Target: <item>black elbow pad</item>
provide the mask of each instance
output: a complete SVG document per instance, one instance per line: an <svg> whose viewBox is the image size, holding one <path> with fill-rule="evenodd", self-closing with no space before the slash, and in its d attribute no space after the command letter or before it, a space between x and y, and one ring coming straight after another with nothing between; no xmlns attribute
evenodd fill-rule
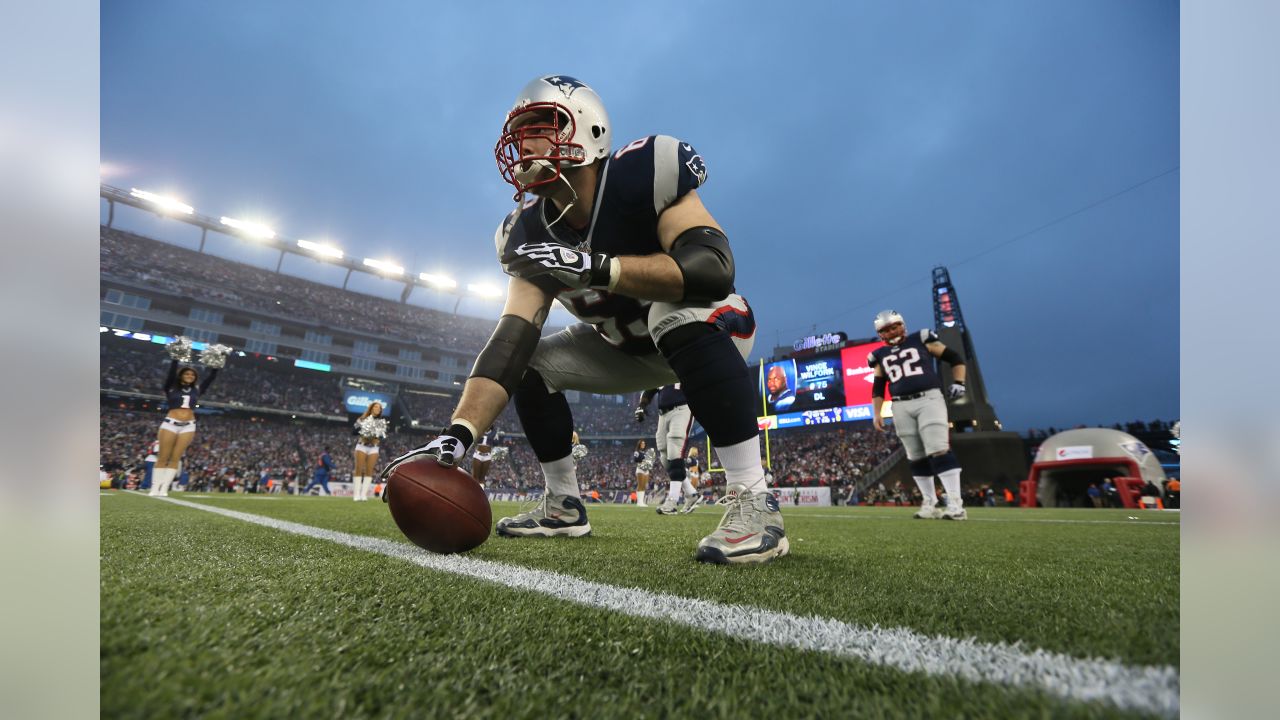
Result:
<svg viewBox="0 0 1280 720"><path fill-rule="evenodd" d="M672 246L670 253L682 272L684 283L684 294L682 301L708 302L722 299L734 292L735 266L726 236L714 227L698 226L686 230L677 237Z"/></svg>
<svg viewBox="0 0 1280 720"><path fill-rule="evenodd" d="M887 383L887 378L880 376L875 376L873 380L872 397L883 399L885 395L885 391Z"/></svg>
<svg viewBox="0 0 1280 720"><path fill-rule="evenodd" d="M533 324L517 315L503 315L485 347L478 356L469 377L484 377L499 383L511 397L523 375L540 338L540 330Z"/></svg>
<svg viewBox="0 0 1280 720"><path fill-rule="evenodd" d="M961 366L966 363L959 353L952 349L947 347L940 356L939 359L952 366Z"/></svg>

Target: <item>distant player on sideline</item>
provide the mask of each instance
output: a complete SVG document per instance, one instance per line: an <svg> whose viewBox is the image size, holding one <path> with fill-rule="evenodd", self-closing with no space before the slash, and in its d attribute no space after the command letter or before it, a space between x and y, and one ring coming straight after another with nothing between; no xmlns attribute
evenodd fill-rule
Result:
<svg viewBox="0 0 1280 720"><path fill-rule="evenodd" d="M153 483L153 472L159 451L159 442L157 440L152 442L149 451L144 460L145 466L145 471L143 479L138 488L139 490L146 489L150 490L149 495L154 496L158 495L158 490Z"/></svg>
<svg viewBox="0 0 1280 720"><path fill-rule="evenodd" d="M308 495L312 487L319 486L325 495L332 495L328 483L331 472L334 466L330 453L330 448L326 446L315 467L313 477L304 489L301 494Z"/></svg>
<svg viewBox="0 0 1280 720"><path fill-rule="evenodd" d="M965 395L965 364L959 354L944 345L933 331L927 329L908 335L901 315L893 310L885 310L875 316L874 325L878 335L887 344L869 353L868 364L874 371L873 390L873 424L878 431L884 429L881 413L887 384L893 400L894 428L904 447L911 473L922 493L922 505L915 518L965 520L967 515L962 503L960 488L961 467L949 444L949 428L946 401L942 393L942 383L932 358L939 358L953 367L953 381L947 392L952 400ZM941 511L936 508L935 474L941 479L947 498L947 508Z"/></svg>
<svg viewBox="0 0 1280 720"><path fill-rule="evenodd" d="M684 462L686 477L685 483L688 499L682 512L689 513L696 509L702 499L702 471L698 457L699 450L696 446L690 448Z"/></svg>
<svg viewBox="0 0 1280 720"><path fill-rule="evenodd" d="M644 391L634 414L637 423L644 423L649 405L656 396L659 414L655 442L657 461L663 463L669 479L669 490L667 496L657 509L658 513L664 515L676 514L683 493L693 498L693 488L686 474L684 456L686 451L688 434L692 424L693 417L679 383Z"/></svg>
<svg viewBox="0 0 1280 720"><path fill-rule="evenodd" d="M636 483L636 507L647 507L645 500L645 494L649 484L650 476L656 457L654 449L646 447L646 442L642 438L637 444L632 456L632 460L635 465Z"/></svg>

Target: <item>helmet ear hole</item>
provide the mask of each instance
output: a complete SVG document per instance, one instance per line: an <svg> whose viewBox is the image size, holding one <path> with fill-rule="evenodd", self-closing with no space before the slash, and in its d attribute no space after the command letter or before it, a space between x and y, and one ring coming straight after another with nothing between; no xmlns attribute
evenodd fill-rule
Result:
<svg viewBox="0 0 1280 720"><path fill-rule="evenodd" d="M596 139L600 138L604 131L601 127L597 125L593 125L591 128L592 137Z"/></svg>

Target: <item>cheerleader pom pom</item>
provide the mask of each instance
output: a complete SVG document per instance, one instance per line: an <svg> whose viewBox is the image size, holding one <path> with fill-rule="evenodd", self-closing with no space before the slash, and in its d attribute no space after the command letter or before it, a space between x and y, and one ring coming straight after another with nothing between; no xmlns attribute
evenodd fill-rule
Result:
<svg viewBox="0 0 1280 720"><path fill-rule="evenodd" d="M225 367L226 360L232 349L231 347L219 344L209 345L200 353L200 363L210 369L220 369Z"/></svg>
<svg viewBox="0 0 1280 720"><path fill-rule="evenodd" d="M183 363L190 363L192 359L192 342L190 338L185 336L178 336L166 344L166 350L171 358Z"/></svg>

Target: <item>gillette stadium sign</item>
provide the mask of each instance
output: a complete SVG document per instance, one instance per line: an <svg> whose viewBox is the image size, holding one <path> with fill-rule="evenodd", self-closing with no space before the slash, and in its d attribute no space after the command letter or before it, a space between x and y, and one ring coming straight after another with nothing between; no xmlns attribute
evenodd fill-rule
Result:
<svg viewBox="0 0 1280 720"><path fill-rule="evenodd" d="M847 336L843 332L807 336L793 343L793 349L797 352L812 350L821 350L830 348L841 344L847 340Z"/></svg>

